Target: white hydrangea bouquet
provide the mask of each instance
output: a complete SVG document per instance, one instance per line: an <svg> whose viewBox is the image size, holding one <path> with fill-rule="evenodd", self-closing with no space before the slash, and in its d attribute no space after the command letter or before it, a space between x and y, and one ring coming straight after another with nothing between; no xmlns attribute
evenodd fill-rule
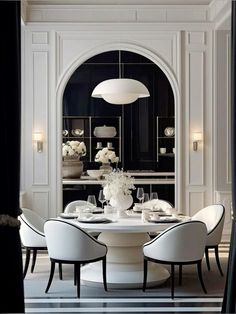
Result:
<svg viewBox="0 0 236 314"><path fill-rule="evenodd" d="M119 157L116 156L115 152L110 150L106 147L100 150L99 150L95 156L95 162L107 163L111 162L112 163L118 162L119 161Z"/></svg>
<svg viewBox="0 0 236 314"><path fill-rule="evenodd" d="M134 183L134 179L130 174L119 169L114 169L111 173L107 175L105 179L105 183L103 185L103 189L104 195L106 200L110 200L111 201L117 199L122 199L124 196L131 195L132 191L130 191L135 189Z"/></svg>
<svg viewBox="0 0 236 314"><path fill-rule="evenodd" d="M103 190L105 198L113 208L117 209L117 217L120 218L127 216L125 211L130 208L133 203L133 198L131 194L135 188L134 183L134 178L132 178L130 174L119 169L114 169L110 174L105 177L105 182L103 185Z"/></svg>
<svg viewBox="0 0 236 314"><path fill-rule="evenodd" d="M85 156L86 154L86 146L84 142L74 141L67 141L66 143L62 143L62 154L63 158L67 159L71 158L72 159L78 159L82 156Z"/></svg>

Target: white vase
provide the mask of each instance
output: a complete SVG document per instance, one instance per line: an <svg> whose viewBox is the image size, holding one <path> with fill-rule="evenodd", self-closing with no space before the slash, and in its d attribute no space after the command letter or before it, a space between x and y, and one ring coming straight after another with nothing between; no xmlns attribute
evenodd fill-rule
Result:
<svg viewBox="0 0 236 314"><path fill-rule="evenodd" d="M131 207L133 203L133 199L132 195L127 195L119 194L115 197L112 197L110 200L110 205L114 207L117 211L117 216L118 218L127 217L125 211Z"/></svg>

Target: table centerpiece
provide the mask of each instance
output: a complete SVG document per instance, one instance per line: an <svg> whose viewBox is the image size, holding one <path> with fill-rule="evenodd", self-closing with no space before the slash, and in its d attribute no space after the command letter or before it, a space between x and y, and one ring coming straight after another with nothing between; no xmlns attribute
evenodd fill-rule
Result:
<svg viewBox="0 0 236 314"><path fill-rule="evenodd" d="M105 179L105 183L103 185L103 189L104 195L106 200L109 201L110 205L117 209L118 218L127 216L125 212L128 208L130 208L133 203L133 198L131 194L133 192L131 191L135 189L134 183L134 179L129 173L125 172L124 172L122 168L121 170L117 168L118 169L114 169L111 173L107 175Z"/></svg>

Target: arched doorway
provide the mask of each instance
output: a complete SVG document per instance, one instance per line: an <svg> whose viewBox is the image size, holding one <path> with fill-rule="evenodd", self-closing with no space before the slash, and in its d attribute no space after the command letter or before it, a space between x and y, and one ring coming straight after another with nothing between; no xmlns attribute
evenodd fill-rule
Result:
<svg viewBox="0 0 236 314"><path fill-rule="evenodd" d="M83 117L87 116L92 117L121 117L122 124L121 127L122 139L121 149L118 149L121 159L119 166L127 170L138 170L176 172L176 158L178 151L177 146L174 155L175 144L178 140L174 137L168 138L169 142L164 139L165 135L164 132L167 127L171 126L177 129L176 116L179 116L176 112L176 104L179 99L176 81L173 75L169 78L161 67L157 66L157 62L153 62L152 59L128 49L122 50L122 75L142 81L150 89L151 96L149 100L144 99L133 104L122 106L118 106L107 104L104 100L91 98L91 94L94 87L100 82L106 79L118 77L119 73L118 54L117 46L116 49L103 52L91 57L75 68L73 72L70 68L70 77L67 76L67 83L64 79L64 91L60 101L63 107L62 114L65 117ZM97 167L94 163L94 152L91 151L97 146L91 139L87 139L87 145L90 150L85 159L86 168ZM176 203L177 196L175 192L172 193L172 203ZM160 147L168 149L165 154L160 154ZM71 131L75 128L71 126L67 136L73 138ZM61 123L63 131L66 127L64 118ZM147 149L140 150L141 145L143 142ZM145 123L139 118L146 116L147 119ZM59 85L60 93L63 87ZM88 137L92 136L91 129ZM145 72L150 74L145 77ZM132 132L128 127L132 126Z"/></svg>

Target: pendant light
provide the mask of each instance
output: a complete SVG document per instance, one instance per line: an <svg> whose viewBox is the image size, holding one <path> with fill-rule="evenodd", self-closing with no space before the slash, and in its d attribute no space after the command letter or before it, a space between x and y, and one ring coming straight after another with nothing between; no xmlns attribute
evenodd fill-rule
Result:
<svg viewBox="0 0 236 314"><path fill-rule="evenodd" d="M97 85L94 89L92 93L92 97L98 98L102 98L109 103L118 105L129 104L135 101L139 98L149 97L150 93L144 84L139 81L133 79L127 78L121 78L121 53L119 50L119 78L115 79L109 79L102 82Z"/></svg>

